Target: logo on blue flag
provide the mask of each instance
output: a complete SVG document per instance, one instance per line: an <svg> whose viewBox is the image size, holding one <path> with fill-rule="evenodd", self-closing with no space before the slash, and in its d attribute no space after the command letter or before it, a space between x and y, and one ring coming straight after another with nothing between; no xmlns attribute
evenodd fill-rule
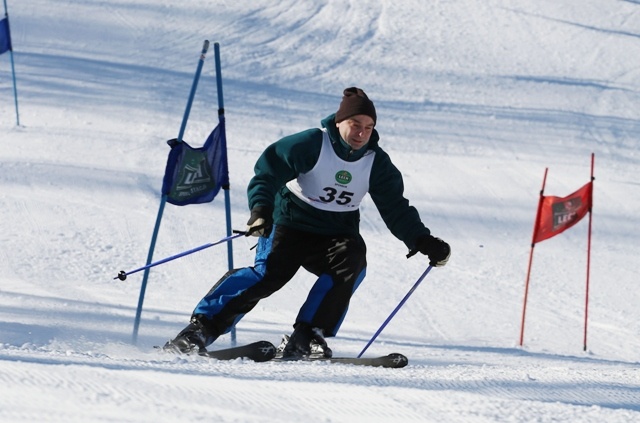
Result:
<svg viewBox="0 0 640 423"><path fill-rule="evenodd" d="M193 148L185 142L172 139L167 142L171 147L163 181L162 194L167 196L167 201L172 204L180 206L210 202L214 199L221 187L227 189L229 184L224 119L211 133L203 146L199 148Z"/></svg>

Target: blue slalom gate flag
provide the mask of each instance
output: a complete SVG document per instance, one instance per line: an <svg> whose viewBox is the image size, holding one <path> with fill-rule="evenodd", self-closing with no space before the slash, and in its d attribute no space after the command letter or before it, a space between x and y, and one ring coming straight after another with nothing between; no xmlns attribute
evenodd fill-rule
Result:
<svg viewBox="0 0 640 423"><path fill-rule="evenodd" d="M203 146L199 148L193 148L183 141L172 139L167 142L171 147L163 181L162 194L167 196L167 201L172 204L180 206L210 202L214 199L221 187L228 190L229 182L224 118L211 133Z"/></svg>
<svg viewBox="0 0 640 423"><path fill-rule="evenodd" d="M3 18L5 19L0 20L0 55L8 51L12 50L11 40L8 21L8 18Z"/></svg>

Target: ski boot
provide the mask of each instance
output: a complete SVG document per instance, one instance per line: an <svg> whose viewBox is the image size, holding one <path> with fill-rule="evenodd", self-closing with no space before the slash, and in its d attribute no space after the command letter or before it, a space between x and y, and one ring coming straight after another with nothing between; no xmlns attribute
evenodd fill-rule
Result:
<svg viewBox="0 0 640 423"><path fill-rule="evenodd" d="M318 328L313 328L309 325L305 323L300 323L295 326L294 331L291 336L284 335L280 346L277 348L276 357L280 358L293 360L297 359L332 358L332 351L328 346L323 334L322 329Z"/></svg>
<svg viewBox="0 0 640 423"><path fill-rule="evenodd" d="M167 342L163 347L163 351L182 354L198 353L206 350L206 346L212 343L215 339L207 334L205 327L197 316L193 316L191 320L190 324L181 331L174 339Z"/></svg>

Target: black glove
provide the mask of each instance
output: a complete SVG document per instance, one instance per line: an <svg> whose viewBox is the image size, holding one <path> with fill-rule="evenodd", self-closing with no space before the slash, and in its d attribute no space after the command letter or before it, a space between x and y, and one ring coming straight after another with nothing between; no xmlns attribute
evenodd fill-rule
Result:
<svg viewBox="0 0 640 423"><path fill-rule="evenodd" d="M252 235L255 236L269 236L273 223L273 209L267 206L256 206L251 211L251 216L247 223L247 229L245 235L248 236Z"/></svg>
<svg viewBox="0 0 640 423"><path fill-rule="evenodd" d="M430 235L422 235L415 241L415 249L416 249L423 254L428 256L430 260L429 264L435 267L441 267L446 265L451 253L450 246L445 242L439 238L434 237Z"/></svg>

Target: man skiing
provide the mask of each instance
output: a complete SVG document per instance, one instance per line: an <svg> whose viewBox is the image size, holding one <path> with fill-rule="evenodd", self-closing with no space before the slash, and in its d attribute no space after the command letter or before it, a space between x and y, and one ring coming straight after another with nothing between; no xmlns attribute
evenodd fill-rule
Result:
<svg viewBox="0 0 640 423"><path fill-rule="evenodd" d="M231 328L262 299L282 288L302 266L318 277L296 318L293 331L282 351L284 358L298 358L318 355L332 357L324 337L335 337L346 314L351 297L364 278L366 271L366 245L359 233L359 204L368 192L391 233L406 244L410 251L409 256L419 252L428 256L432 266L444 266L450 257L450 247L446 242L432 236L415 209L403 195L404 188L402 175L379 145L379 136L375 128L377 118L375 106L362 89L352 87L344 90L338 111L322 120L322 128L311 129L285 137L267 147L255 165L255 174L248 186L248 200L251 213L245 234L259 237L254 266L231 270L220 279L194 308L190 324L164 346L165 350L187 353L202 350Z"/></svg>

